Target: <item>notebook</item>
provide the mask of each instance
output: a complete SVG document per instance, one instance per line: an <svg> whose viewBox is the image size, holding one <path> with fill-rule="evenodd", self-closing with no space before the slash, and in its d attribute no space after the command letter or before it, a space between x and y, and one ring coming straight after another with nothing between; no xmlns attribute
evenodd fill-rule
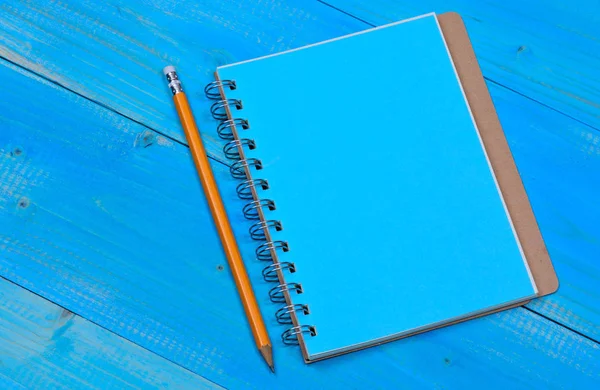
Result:
<svg viewBox="0 0 600 390"><path fill-rule="evenodd" d="M216 68L215 81L205 88L208 98L215 100L210 112L218 120L217 133L225 140L224 155L231 160L232 182L218 184L223 187L236 181L238 196L248 202L241 211L228 209L228 213L242 213L249 221L248 235L257 240L256 258L265 262L263 277L274 285L269 294L273 312L277 321L286 326L282 331L282 343L299 345L305 362L312 362L394 340L518 305L555 291L559 284L459 14L450 13L441 15L429 14L292 50Z"/></svg>

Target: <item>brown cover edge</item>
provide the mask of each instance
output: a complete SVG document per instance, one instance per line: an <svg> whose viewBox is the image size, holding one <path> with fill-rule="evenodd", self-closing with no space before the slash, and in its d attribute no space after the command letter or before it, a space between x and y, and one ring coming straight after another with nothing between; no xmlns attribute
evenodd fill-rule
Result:
<svg viewBox="0 0 600 390"><path fill-rule="evenodd" d="M536 220L496 112L484 79L478 64L464 24L459 14L451 12L440 15L438 19L472 112L512 221L540 296L551 294L558 289L558 280L545 245Z"/></svg>

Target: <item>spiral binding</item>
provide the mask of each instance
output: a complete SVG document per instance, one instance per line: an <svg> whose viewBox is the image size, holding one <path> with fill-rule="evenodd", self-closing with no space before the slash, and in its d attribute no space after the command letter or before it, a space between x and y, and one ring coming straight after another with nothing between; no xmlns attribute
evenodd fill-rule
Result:
<svg viewBox="0 0 600 390"><path fill-rule="evenodd" d="M223 151L226 157L230 159L236 159L240 158L240 154L239 150L238 150L240 146L247 146L251 150L255 149L255 141L247 138L241 139L235 139L229 142L223 147Z"/></svg>
<svg viewBox="0 0 600 390"><path fill-rule="evenodd" d="M240 198L245 200L254 198L252 191L252 187L255 188L259 187L264 190L268 190L269 186L267 181L263 179L249 179L251 180L246 180L238 185L236 189L237 194Z"/></svg>
<svg viewBox="0 0 600 390"><path fill-rule="evenodd" d="M220 138L228 140L233 140L235 139L232 128L239 126L243 129L250 129L249 123L247 120L240 118L236 118L234 119L229 119L225 121L220 122L217 128L217 132Z"/></svg>
<svg viewBox="0 0 600 390"><path fill-rule="evenodd" d="M266 208L272 211L276 209L275 204L272 200L268 199L260 199L251 202L245 205L242 210L245 217L250 220L257 220L261 219L259 208Z"/></svg>
<svg viewBox="0 0 600 390"><path fill-rule="evenodd" d="M284 252L289 252L289 247L287 242L280 240L274 241L268 241L260 245L255 251L257 259L263 261L276 261L272 255L275 250L279 249Z"/></svg>
<svg viewBox="0 0 600 390"><path fill-rule="evenodd" d="M278 282L279 280L278 273L284 270L288 270L291 274L292 273L296 272L295 264L290 262L281 262L277 263L273 263L263 268L262 274L265 281L270 282Z"/></svg>
<svg viewBox="0 0 600 390"><path fill-rule="evenodd" d="M204 91L207 98L214 101L210 108L211 114L219 123L216 129L219 137L228 141L223 148L223 152L226 158L234 161L230 168L231 174L234 178L244 180L235 188L239 199L250 200L242 209L243 215L250 220L257 220L249 229L250 238L259 241L264 241L255 250L257 260L272 262L263 268L262 274L265 281L279 283L269 291L269 299L276 303L287 303L275 313L276 320L282 324L290 324L294 326L284 331L281 336L284 344L297 344L303 335L316 336L316 328L311 325L299 325L297 318L298 314L309 315L309 307L304 304L292 304L291 299L291 293L302 294L302 286L298 283L284 283L284 271L291 273L297 272L295 264L286 261L280 262L278 258L278 253L289 251L289 246L287 242L282 240L272 240L270 230L279 231L283 229L281 221L265 218L266 212L276 209L274 200L259 198L258 189L265 190L270 189L267 181L263 179L252 179L251 168L258 170L262 169L262 162L258 158L245 158L244 147L250 150L257 148L254 140L249 138L239 138L238 133L239 128L245 130L250 128L248 120L243 118L234 118L232 114L234 110L243 110L242 100L226 98L224 93L225 87L235 91L238 87L234 80L217 80L206 85Z"/></svg>
<svg viewBox="0 0 600 390"><path fill-rule="evenodd" d="M222 81L218 80L210 83L206 85L204 90L205 94L209 99L213 100L217 100L221 99L221 91L220 93L221 88L228 87L232 90L237 89L235 81L231 80L226 80Z"/></svg>
<svg viewBox="0 0 600 390"><path fill-rule="evenodd" d="M291 317L291 312L302 313L308 316L309 312L308 305L302 304L292 304L294 305L289 305L282 307L278 309L275 315L277 322L281 324L293 324Z"/></svg>
<svg viewBox="0 0 600 390"><path fill-rule="evenodd" d="M261 221L254 223L249 229L250 237L256 240L262 240L266 239L266 235L264 230L271 227L277 231L281 231L283 229L282 225L280 221L272 220L265 221Z"/></svg>
<svg viewBox="0 0 600 390"><path fill-rule="evenodd" d="M309 325L298 325L300 326L295 326L288 329L282 333L282 340L284 344L289 345L298 345L298 336L301 334L307 334L311 336L316 336L316 327Z"/></svg>
<svg viewBox="0 0 600 390"><path fill-rule="evenodd" d="M214 119L223 121L228 120L228 115L224 107L229 107L234 106L237 110L241 110L243 107L242 101L238 99L221 99L212 104L210 110L212 115Z"/></svg>
<svg viewBox="0 0 600 390"><path fill-rule="evenodd" d="M231 165L230 168L231 175L235 178L240 179L246 179L248 175L246 168L253 166L258 170L262 169L262 164L261 160L254 158L247 159L240 159Z"/></svg>
<svg viewBox="0 0 600 390"><path fill-rule="evenodd" d="M286 299L284 293L285 292L290 292L294 291L298 294L301 294L303 292L301 284L295 283L285 283L276 286L272 288L269 292L269 296L271 301L275 303L285 303Z"/></svg>

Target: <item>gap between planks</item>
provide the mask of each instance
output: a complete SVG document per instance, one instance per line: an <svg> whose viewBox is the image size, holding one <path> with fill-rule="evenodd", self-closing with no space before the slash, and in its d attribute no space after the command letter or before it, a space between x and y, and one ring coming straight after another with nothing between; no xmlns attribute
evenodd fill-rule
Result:
<svg viewBox="0 0 600 390"><path fill-rule="evenodd" d="M13 289L21 290L27 295L33 298L32 305L39 307L43 303L49 304L63 310L59 319L58 326L54 331L55 333L52 338L62 335L61 329L65 330L68 323L79 318L100 329L107 332L111 335L116 337L115 341L121 339L136 346L152 355L154 355L178 368L179 368L198 378L215 388L224 389L221 385L199 374L163 355L152 351L144 346L130 340L122 335L118 334L107 328L77 313L73 312L66 308L29 289L0 275L0 293L5 290L8 285L8 290ZM0 305L0 311L9 309L11 305ZM6 331L10 331L10 327L2 328L0 325L0 330ZM15 386L22 386L22 383L14 382ZM0 379L4 379L3 375L0 371ZM16 311L12 311L15 315L19 315ZM6 378L12 381L11 377ZM2 362L0 358L0 368ZM39 337L40 335L34 334Z"/></svg>
<svg viewBox="0 0 600 390"><path fill-rule="evenodd" d="M581 332L574 329L573 328L561 323L554 319L538 312L524 305L523 304L522 308L546 320L564 328L565 329L586 339L590 341L600 345L600 340L597 340Z"/></svg>

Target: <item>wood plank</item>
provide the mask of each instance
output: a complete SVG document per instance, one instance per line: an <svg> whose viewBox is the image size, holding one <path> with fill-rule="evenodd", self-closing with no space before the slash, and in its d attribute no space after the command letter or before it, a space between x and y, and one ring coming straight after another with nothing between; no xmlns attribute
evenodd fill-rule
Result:
<svg viewBox="0 0 600 390"><path fill-rule="evenodd" d="M560 286L558 292L545 298L531 301L528 307L595 340L600 340L600 265L597 260L600 252L600 226L596 221L600 220L600 205L595 194L600 193L600 134L597 130L569 119L549 109L537 110L540 105L528 99L516 99L512 93L496 93L502 89L490 84L495 104L512 151L559 279Z"/></svg>
<svg viewBox="0 0 600 390"><path fill-rule="evenodd" d="M210 138L209 151L214 158L222 158L213 130L214 124L207 114L207 102L202 96L201 88L216 65L248 58L363 29L366 25L322 4L302 3L302 9L291 2L270 0L257 3L248 0L240 3L181 1L175 6L152 1L144 5L115 2L95 5L63 2L40 6L24 2L13 2L3 5L5 12L0 15L0 54L28 67L50 79L179 140L181 135L167 92L160 77L160 69L165 62L172 62L181 67L204 135ZM598 67L592 54L598 51L593 29L598 16L585 11L586 7L564 7L562 2L529 2L525 4L495 1L482 3L455 0L448 2L432 1L398 4L383 0L368 2L337 0L331 3L376 24L432 10L457 10L464 14L485 74L489 77L597 127L597 115L590 103L597 92L594 77L587 77ZM580 209L576 207L567 213L579 223L573 229L582 229L583 239L575 238L577 247L564 244L552 253L554 260L567 264L561 273L572 275L560 293L560 301L535 301L531 307L597 340L600 329L595 321L597 289L586 281L598 279L596 272L587 270L592 264L598 236L595 227L575 216ZM588 148L594 148L595 136L585 127ZM556 214L565 212L557 197L553 202ZM569 222L561 221L550 228L564 231ZM594 180L593 171L588 171L585 178L575 175L571 179ZM526 189L531 192L536 190L529 180ZM570 194L561 200L572 201L576 195ZM578 155L574 164L578 165L585 155ZM577 75L563 69L578 69ZM512 49L525 47L515 55ZM541 208L534 203L538 216Z"/></svg>
<svg viewBox="0 0 600 390"><path fill-rule="evenodd" d="M595 0L581 0L575 4L562 0L538 0L518 1L496 0L481 1L461 0L425 0L416 2L388 0L319 0L372 25L380 25L425 13L455 11L463 16L484 75L490 79L586 123L600 130L600 80L596 77L600 62L600 14L596 11L599 3Z"/></svg>
<svg viewBox="0 0 600 390"><path fill-rule="evenodd" d="M277 375L270 374L256 353L230 275L220 269L225 261L186 147L150 132L145 127L3 61L0 74L10 88L0 91L0 114L4 130L0 136L0 274L97 323L118 334L225 387L271 388L289 386L301 388L448 387L464 388L468 384L492 383L499 387L592 387L600 372L600 350L598 345L522 308L309 366L304 364L296 348L285 348L275 336L283 330L271 317L276 308L267 301L268 284L257 282L255 286L275 344ZM590 130L576 122L502 88L493 88L495 98L506 101L502 112L520 119L511 129L513 145L522 142L521 134L536 129L540 131L535 148L527 148L519 157L534 179L539 173L538 160L553 157L542 152L559 146L576 150L588 145ZM233 190L237 182L229 178L225 165L213 164L236 231L244 238L249 223L243 220ZM575 152L562 169L575 173L582 164ZM255 244L248 239L240 241L245 259L251 259ZM260 281L260 263L247 261L252 279ZM584 199L589 188L577 187L572 190ZM589 163L596 164L599 156L588 154ZM552 175L545 175L540 192L545 188ZM549 206L547 219L554 218L555 207ZM521 131L521 123L531 123L532 129ZM573 129L573 136L560 132L565 127ZM559 213L555 218L572 218Z"/></svg>
<svg viewBox="0 0 600 390"><path fill-rule="evenodd" d="M361 28L362 24L334 10L314 2L303 2L300 8L293 1L277 0L223 2L211 0L182 0L175 2L152 0L141 2L117 1L101 1L89 2L69 1L37 3L23 0L0 3L0 55L68 88L117 111L179 141L185 141L161 70L165 65L174 64L179 70L192 107L204 107L207 103L203 93L204 85L214 80L213 73L218 65L279 51L334 37L341 32L351 32ZM214 123L206 110L197 110L196 118L201 129L209 129L205 136L213 136ZM222 158L221 151L213 148L214 143L209 143L208 148L213 157Z"/></svg>
<svg viewBox="0 0 600 390"><path fill-rule="evenodd" d="M125 389L146 388L211 389L220 387L195 374L76 315L0 277L0 380L3 389L49 388L64 389L95 388L101 389L114 388Z"/></svg>
<svg viewBox="0 0 600 390"><path fill-rule="evenodd" d="M25 390L28 389L17 382L12 378L8 377L1 373L0 374L0 381L6 390Z"/></svg>

